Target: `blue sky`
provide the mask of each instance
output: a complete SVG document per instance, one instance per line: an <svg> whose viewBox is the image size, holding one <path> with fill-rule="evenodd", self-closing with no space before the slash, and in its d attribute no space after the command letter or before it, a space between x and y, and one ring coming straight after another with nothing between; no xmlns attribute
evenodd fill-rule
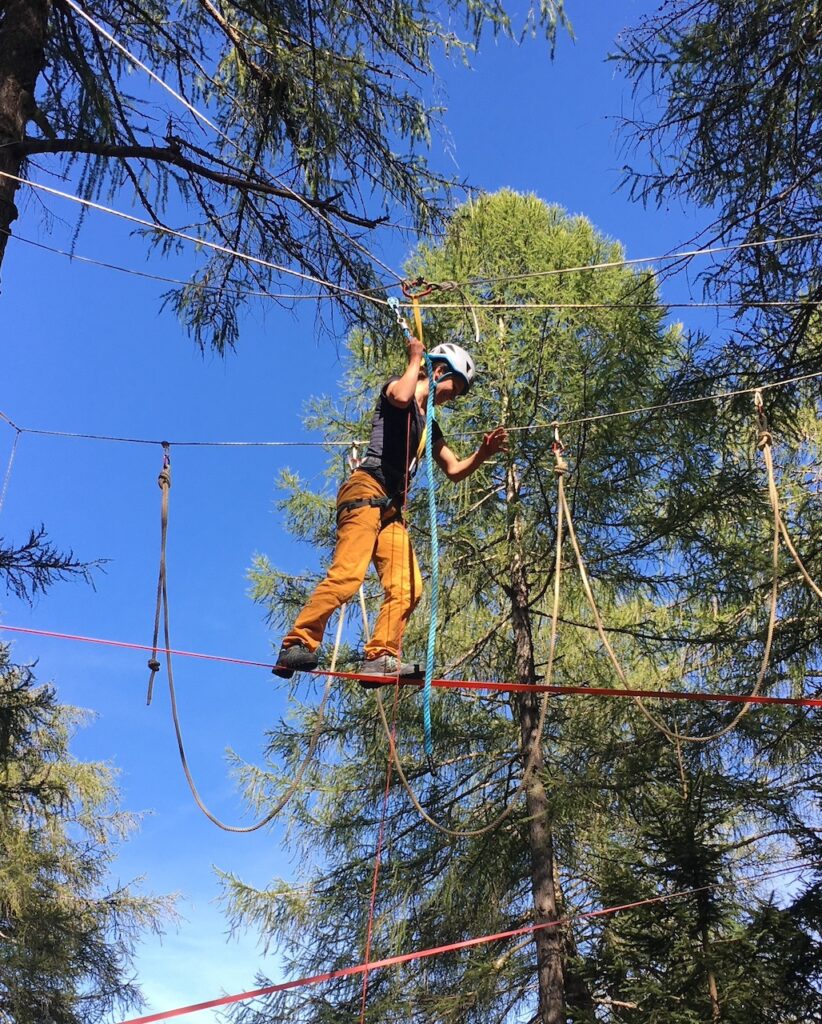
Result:
<svg viewBox="0 0 822 1024"><path fill-rule="evenodd" d="M152 438L278 441L307 439L300 420L303 403L313 394L333 392L341 369L336 349L315 337L314 310L250 309L244 316L238 351L224 359L198 353L170 313L160 312L161 285L70 261L12 239L3 266L1 301L3 364L0 409L23 427ZM142 654L32 637L15 637L12 645L16 661L38 660L38 679L55 681L61 700L93 710L96 718L73 740L76 757L110 761L118 770L124 808L146 812L140 831L123 848L115 869L121 882L142 876L146 890L178 893L182 923L160 940L146 939L136 966L152 1012L254 986L257 969L277 978L276 958L260 956L254 936L228 937L218 907L214 865L262 885L274 876L299 877L276 828L249 836L223 834L200 815L188 794L173 738L163 670L153 707L145 707L146 659ZM590 218L600 231L623 242L630 258L663 253L689 240L708 217L679 209L644 210L618 189L623 159L617 148L614 117L630 106L629 89L605 58L619 31L656 6L639 1L608 4L568 3L577 43L561 35L553 64L540 40L487 42L472 71L450 65L442 67L450 143L435 153L435 163L490 191L505 187L531 192ZM0 535L17 539L42 520L57 544L73 547L79 557L109 559L93 590L76 584L58 584L32 608L0 594L0 621L13 625L150 643L159 541L159 448L22 435L0 521ZM316 480L324 469L319 452L302 448L174 448L168 578L174 647L266 661L276 641L248 597L247 570L256 551L292 571L317 567L317 553L291 544L275 509L275 475L287 465ZM216 812L234 822L242 809L222 757L228 746L250 761L260 759L266 725L286 712L283 693L264 670L178 660L175 670L191 765L203 795ZM120 221L89 213L76 245L77 253L163 274L176 274L179 267L146 256L146 248ZM76 220L76 209L55 198L45 202L54 219L49 232L40 200L27 200L15 232L66 249ZM664 284L668 302L696 297L682 278ZM4 472L15 433L0 422L0 472ZM396 268L406 254L396 244L381 253Z"/></svg>

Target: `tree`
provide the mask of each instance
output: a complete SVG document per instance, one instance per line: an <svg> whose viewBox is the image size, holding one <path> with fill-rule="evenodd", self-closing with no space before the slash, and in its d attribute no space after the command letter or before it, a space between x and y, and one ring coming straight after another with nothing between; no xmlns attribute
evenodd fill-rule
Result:
<svg viewBox="0 0 822 1024"><path fill-rule="evenodd" d="M377 957L540 923L550 925L583 909L744 878L750 864L796 855L815 841L806 798L815 728L795 711L745 717L719 748L681 752L638 709L617 700L567 698L550 702L542 742L534 734L539 710L530 694L477 698L448 694L433 702L437 775L428 774L416 698L404 695L395 710L402 762L425 811L451 830L478 828L514 803L510 816L485 835L448 837L423 822L395 777L389 795L373 946ZM473 282L453 306L426 316L427 344L455 337L476 350L482 377L471 398L450 413L443 429L459 448L501 417L512 429L512 457L455 490L440 489L441 590L436 665L469 678L534 682L546 671L557 538L550 421L557 415L573 421L695 394L705 385L680 329L664 327L652 275L615 266L600 273L554 274L555 268L618 260L621 252L588 223L531 198L502 193L460 209L440 246L418 250L407 271L431 281ZM749 439L751 408L688 406L675 418L649 412L563 427L569 462L568 498L613 643L634 686L738 690L762 660L770 564L761 477ZM651 948L678 983L666 999L689 1024L733 1003L722 944L744 923L740 899L711 892L664 910L667 942L649 940L648 916L557 925L515 944L478 946L375 975L369 983L369 1017L386 1021L656 1021L667 990L647 959ZM226 875L226 901L235 926L254 926L284 953L287 969L299 975L347 967L363 950L385 782L386 740L373 704L357 690L336 691L302 795L291 805L289 834L306 872L294 889L277 880L262 891ZM567 684L614 685L594 623L566 554L563 575L562 631L554 679ZM316 402L311 423L349 438L390 365L362 334L354 336L342 403ZM244 768L249 795L260 808L292 778L317 724L315 707L301 684L292 722L273 730L268 771ZM349 1019L359 1002L358 978L275 996L263 1009L245 1008L236 1018L244 1024L280 1019L311 1022ZM288 525L315 546L329 544L330 498L308 494L298 475L286 474ZM254 569L256 592L278 620L289 620L307 583L279 574L262 558ZM766 685L796 684L819 659L819 609L792 643L790 667L774 658ZM658 712L666 728L703 736L730 724L731 715L708 705ZM813 927L788 914L782 951L795 939L812 1002ZM772 953L751 954L747 968L778 988ZM412 655L424 646L427 623L421 607L404 643ZM424 499L408 513L424 555ZM793 573L783 600L810 603ZM766 886L745 898L765 914L772 891ZM784 482L805 477L805 456L784 468ZM516 305L525 301L569 306L532 310Z"/></svg>
<svg viewBox="0 0 822 1024"><path fill-rule="evenodd" d="M47 158L46 169L77 169L83 198L127 192L153 226L144 229L151 245L168 251L181 243L162 229L182 219L209 244L222 246L196 268L189 284L167 296L201 345L233 346L239 332L237 312L247 291L264 291L283 279L272 263L330 283L342 307L362 317L369 310L350 292L378 286L378 268L366 251L373 231L392 217L408 218L408 229L426 229L438 221L450 183L428 167L423 153L437 114L425 97L435 54L440 49L466 59L488 25L496 32L511 32L510 20L498 0L467 4L453 0L445 6L443 23L419 2L287 5L260 0L202 0L185 6L145 0L92 0L81 7L72 0L9 0L0 12L0 171L13 177L0 177L0 261L16 210L17 178ZM210 129L147 80L134 80L132 62L101 33L102 27L213 122ZM551 41L563 17L562 0L545 0L528 12L525 27L542 27ZM464 20L464 37L452 29L451 18Z"/></svg>
<svg viewBox="0 0 822 1024"><path fill-rule="evenodd" d="M511 805L510 816L484 835L448 836L421 821L396 775L388 794L371 957L427 948L537 923L553 925L517 943L489 943L373 974L368 985L368 1019L385 1020L690 1023L710 1019L789 1024L792 1004L812 1020L820 1011L817 881L811 878L783 908L757 873L818 850L818 820L808 805L809 786L818 785L818 724L797 709L769 708L744 716L726 736L711 744L672 742L659 728L703 738L732 723L732 712L701 703L656 708L657 725L631 703L566 697L549 703L541 741L534 734L539 711L530 695L476 697L444 693L432 703L437 772L429 775L422 743L418 701L406 691L397 703L386 699L408 779L426 813L451 830L479 829ZM485 469L456 491L439 490L442 590L435 659L441 670L479 679L534 681L546 670L557 543L550 420L586 421L566 428L569 501L610 638L634 687L741 690L761 664L769 584L768 525L748 403L702 403L667 416L653 412L599 419L592 417L705 393L698 359L677 327L664 328L653 276L616 266L599 273L554 274L561 267L620 260L621 250L586 222L531 198L503 192L459 209L441 246L418 249L407 270L433 281L468 281L450 308L427 314L427 344L455 337L475 350L482 374L476 390L450 414L443 430L458 448L502 416L515 438L509 462ZM234 925L256 927L297 976L341 968L361 959L369 923L369 896L383 808L387 745L373 701L355 688L335 690L304 788L289 808L289 837L304 872L293 887L277 879L262 891L226 874L226 902ZM796 690L819 665L820 614L796 572L787 572L779 595L787 613L764 684ZM562 629L554 679L571 685L615 684L568 553L562 574ZM301 683L293 692L294 718L272 731L268 770L242 769L249 796L260 809L292 779L318 724L314 694ZM240 1024L282 1019L309 1023L349 1019L360 1004L359 978L286 992L236 1014ZM318 401L311 422L349 438L390 365L364 334L356 334L341 404ZM289 527L315 546L329 544L330 496L307 493L298 475L283 478ZM288 620L310 582L283 576L261 558L253 570L256 592L276 620ZM818 430L798 454L779 448L782 493L797 498L810 466L820 466ZM567 922L581 911L686 889L703 890L652 911ZM792 524L813 531L819 496L805 486L802 500L789 500ZM412 656L425 645L425 610L420 607L404 642ZM424 499L408 513L424 557ZM773 996L766 1007L754 1002L757 985ZM530 749L535 771L524 775ZM555 307L526 309L523 301Z"/></svg>
<svg viewBox="0 0 822 1024"><path fill-rule="evenodd" d="M623 36L615 56L634 87L636 111L623 121L624 138L646 161L625 167L632 197L662 205L683 198L704 208L713 216L706 240L730 244L803 236L787 245L754 247L731 252L701 276L710 294L736 302L740 336L732 341L727 354L729 363L739 368L772 366L810 373L822 368L818 346L808 345L809 333L819 323L818 306L822 293L818 270L822 256L822 202L818 186L822 165L822 76L822 7L804 0L667 0L657 13ZM787 307L766 307L758 303L797 299Z"/></svg>
<svg viewBox="0 0 822 1024"><path fill-rule="evenodd" d="M4 546L4 538L0 537L0 578L4 579L7 591L12 593L18 598L31 602L38 594L42 594L56 581L79 577L92 583L91 571L102 564L99 560L92 563L83 563L76 558L72 551L60 552L49 540L45 528L42 524L39 529L30 531L27 541L19 545Z"/></svg>
<svg viewBox="0 0 822 1024"><path fill-rule="evenodd" d="M144 929L156 930L169 907L166 900L140 894L132 884L110 887L108 873L119 840L134 826L134 818L116 809L114 781L108 765L78 762L69 752L70 737L84 717L79 711L58 704L51 686L37 686L31 668L12 665L6 647L0 648L0 1018L9 1024L88 1024L140 1005L141 997L132 974L132 955L138 935Z"/></svg>

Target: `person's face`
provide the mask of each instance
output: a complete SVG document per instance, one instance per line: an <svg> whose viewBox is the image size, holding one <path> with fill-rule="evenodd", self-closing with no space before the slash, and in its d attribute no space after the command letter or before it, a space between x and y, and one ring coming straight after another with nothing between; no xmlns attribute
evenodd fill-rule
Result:
<svg viewBox="0 0 822 1024"><path fill-rule="evenodd" d="M461 397L465 390L465 382L462 377L451 374L450 370L440 362L434 371L434 380L438 383L434 401L437 407L452 399Z"/></svg>
<svg viewBox="0 0 822 1024"><path fill-rule="evenodd" d="M435 397L435 405L441 405L458 397L464 393L465 387L465 383L461 377L453 375L447 377L443 381L442 377L450 372L447 368L443 366L442 370L438 370L435 374L435 379L437 383Z"/></svg>

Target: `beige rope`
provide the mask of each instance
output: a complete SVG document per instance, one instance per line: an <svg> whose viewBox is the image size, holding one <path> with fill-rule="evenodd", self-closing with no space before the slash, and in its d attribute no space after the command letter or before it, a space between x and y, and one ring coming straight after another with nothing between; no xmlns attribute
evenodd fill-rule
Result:
<svg viewBox="0 0 822 1024"><path fill-rule="evenodd" d="M754 395L754 400L760 427L760 437L759 446L762 451L768 477L769 499L781 533L789 552L804 578L813 591L822 599L822 588L812 579L800 557L792 541L779 508L779 499L776 485L772 454L772 435L768 428L761 391L757 390Z"/></svg>
<svg viewBox="0 0 822 1024"><path fill-rule="evenodd" d="M151 701L154 678L160 667L157 644L161 606L163 614L165 650L172 717L181 762L188 785L198 807L209 820L222 830L233 833L248 833L255 832L271 822L285 807L299 787L305 772L316 750L321 734L326 704L331 691L333 677L328 677L317 713L317 719L309 743L307 752L291 783L272 809L262 819L250 826L235 826L226 824L211 812L199 794L189 766L184 744L177 703L171 651L167 581L166 546L167 541L169 494L171 483L171 470L168 446L165 444L164 464L157 480L162 492L161 511L161 549L152 657L148 664L151 671L149 682L147 704ZM331 671L335 671L346 606L340 608L335 644L331 664Z"/></svg>
<svg viewBox="0 0 822 1024"><path fill-rule="evenodd" d="M560 500L564 505L568 526L568 531L576 557L584 590L596 624L597 631L620 681L625 688L630 688L626 675L606 634L601 616L592 590L563 489L560 492ZM769 481L772 491L772 505L774 510L772 556L772 582L769 605L769 618L762 661L758 675L750 696L755 697L759 694L769 665L777 612L779 536L778 504L774 504L775 487L772 486L772 473ZM648 721L674 743L688 742L703 743L718 739L730 732L753 705L747 702L725 727L706 736L688 736L670 728L661 720L649 711L642 698L632 697ZM771 435L763 430L759 443L766 454L766 464L770 455Z"/></svg>

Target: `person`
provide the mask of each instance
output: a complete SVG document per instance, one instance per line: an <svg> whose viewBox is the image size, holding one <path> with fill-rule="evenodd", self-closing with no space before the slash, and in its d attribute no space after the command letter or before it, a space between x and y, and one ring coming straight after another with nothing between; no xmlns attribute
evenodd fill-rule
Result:
<svg viewBox="0 0 822 1024"><path fill-rule="evenodd" d="M422 343L411 335L408 341L408 364L402 375L391 377L382 388L374 413L369 444L364 457L337 494L337 527L335 552L330 567L282 641L274 674L290 679L296 671L315 669L318 664L318 652L329 616L357 592L372 560L384 589L384 598L359 670L363 674L393 677L419 675L417 666L399 662L403 631L422 593L422 579L402 513L408 486L423 452L427 404L431 399ZM430 353L436 405L443 405L467 393L475 377L475 365L470 355L457 344L447 343L436 346ZM435 461L449 479L455 483L474 473L489 457L507 449L508 432L501 426L485 434L477 450L461 460L446 444L437 422L433 421L432 448Z"/></svg>

